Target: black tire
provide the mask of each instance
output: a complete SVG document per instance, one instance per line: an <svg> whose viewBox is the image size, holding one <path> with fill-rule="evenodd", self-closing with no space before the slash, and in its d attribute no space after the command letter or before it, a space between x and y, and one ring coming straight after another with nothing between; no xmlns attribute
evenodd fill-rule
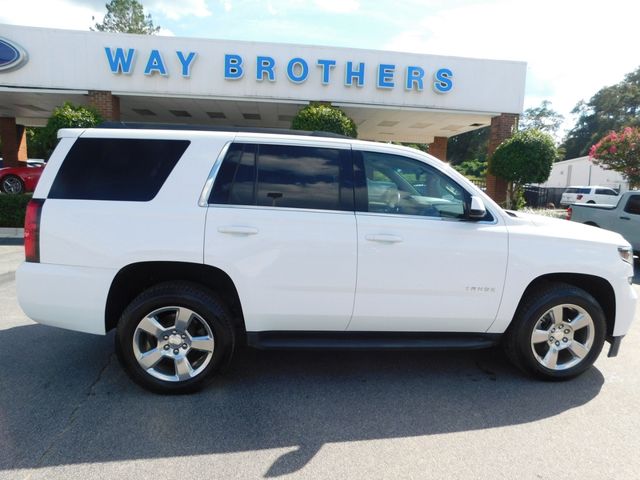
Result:
<svg viewBox="0 0 640 480"><path fill-rule="evenodd" d="M585 203L589 204L595 204L596 202L592 200L590 200Z"/></svg>
<svg viewBox="0 0 640 480"><path fill-rule="evenodd" d="M561 283L547 283L542 285L535 291L528 294L518 309L512 323L505 334L504 345L507 355L516 366L529 375L546 380L564 380L576 377L591 367L600 354L605 340L606 330L606 323L604 314L601 307L592 295L581 289L572 285ZM534 329L542 319L544 315L554 307L563 304L576 306L584 310L592 318L593 332L593 339L587 354L579 360L577 364L572 366L566 361L567 369L552 369L545 367L537 357L542 355L536 349L553 348L545 343L537 343L534 348L532 340ZM567 307L562 310L566 316L564 322L570 326L570 318L574 309ZM570 348L563 355L573 355ZM566 348L559 337L560 348ZM579 332L576 328L576 340ZM549 343L557 344L550 339ZM574 332L570 334L573 338Z"/></svg>
<svg viewBox="0 0 640 480"><path fill-rule="evenodd" d="M25 185L23 181L18 176L14 175L7 175L0 180L0 189L4 194L14 195L21 194L25 192ZM6 182L11 182L14 188L9 188Z"/></svg>
<svg viewBox="0 0 640 480"><path fill-rule="evenodd" d="M117 355L126 372L139 385L153 392L165 394L176 394L189 393L199 390L211 380L217 370L231 360L235 343L234 330L231 326L231 320L227 308L214 293L198 284L180 281L161 283L146 290L133 300L122 314L118 324L115 341ZM172 361L175 369L174 375L178 376L177 360L169 359L165 354L157 366L147 370L139 363L134 350L134 340L139 341L141 333L136 334L140 322L153 312L167 308L166 319L154 318L171 323L171 307L183 308L195 314L191 319L188 331L194 325L202 330L207 328L202 322L206 323L214 341L211 354L195 349L191 353L191 348L184 351L197 356L196 363L200 361L202 370L191 378L170 380L155 377L161 373L159 368L169 368ZM169 355L173 352L183 353L182 348L171 346L165 353ZM161 351L159 342L149 349ZM195 367L190 360L189 368ZM191 341L193 333L189 333L189 338ZM182 357L188 357L186 352ZM204 354L205 360L200 359ZM153 335L149 335L153 342ZM148 334L143 331L143 336ZM197 372L197 368L192 369Z"/></svg>
<svg viewBox="0 0 640 480"><path fill-rule="evenodd" d="M591 221L584 222L585 226L586 225L597 227L599 228L599 227L596 223Z"/></svg>

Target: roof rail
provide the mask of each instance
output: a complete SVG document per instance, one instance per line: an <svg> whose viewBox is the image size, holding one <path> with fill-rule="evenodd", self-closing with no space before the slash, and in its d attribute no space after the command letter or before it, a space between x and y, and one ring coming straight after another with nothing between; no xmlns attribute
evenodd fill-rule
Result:
<svg viewBox="0 0 640 480"><path fill-rule="evenodd" d="M350 139L353 138L347 136L335 133L322 131L308 131L278 128L247 127L243 126L223 126L201 125L179 124L150 123L140 122L108 121L104 121L95 128L120 129L140 129L163 130L182 130L205 131L235 132L240 133L250 133L273 134L293 135Z"/></svg>

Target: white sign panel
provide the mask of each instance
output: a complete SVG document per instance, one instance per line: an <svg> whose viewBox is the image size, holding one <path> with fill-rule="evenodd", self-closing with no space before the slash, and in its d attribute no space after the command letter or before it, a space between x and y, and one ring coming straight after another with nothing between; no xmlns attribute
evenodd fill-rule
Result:
<svg viewBox="0 0 640 480"><path fill-rule="evenodd" d="M59 30L0 25L0 59L21 66L0 71L0 86L55 89L104 90L126 95L180 96L279 101L321 101L379 106L420 108L470 112L521 113L523 105L526 63L517 62L313 46L229 41ZM23 52L26 58L16 58L16 52Z"/></svg>

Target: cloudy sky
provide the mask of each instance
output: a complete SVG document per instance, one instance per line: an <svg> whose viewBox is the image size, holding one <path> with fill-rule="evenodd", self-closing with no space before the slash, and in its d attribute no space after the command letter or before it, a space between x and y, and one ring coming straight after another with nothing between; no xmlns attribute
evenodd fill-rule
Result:
<svg viewBox="0 0 640 480"><path fill-rule="evenodd" d="M570 111L580 99L588 99L601 87L619 82L625 75L640 66L637 20L640 16L640 0L485 0L400 0L388 1L341 0L142 0L145 9L162 28L161 34L208 38L296 43L526 61L528 65L525 107L536 106L544 99L550 100L554 108L567 117L565 128L574 124ZM86 30L104 16L106 0L0 0L0 23Z"/></svg>

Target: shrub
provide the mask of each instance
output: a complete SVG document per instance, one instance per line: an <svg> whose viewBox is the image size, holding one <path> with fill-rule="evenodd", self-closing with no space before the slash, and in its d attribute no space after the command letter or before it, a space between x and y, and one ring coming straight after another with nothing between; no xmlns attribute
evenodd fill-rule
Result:
<svg viewBox="0 0 640 480"><path fill-rule="evenodd" d="M318 131L331 132L355 138L357 137L357 128L354 121L347 116L343 111L336 107L330 105L320 104L311 104L301 109L294 118L292 122L291 128L297 130Z"/></svg>
<svg viewBox="0 0 640 480"><path fill-rule="evenodd" d="M518 132L500 144L490 159L489 170L491 174L504 179L508 181L507 208L518 205L519 201L522 197L522 187L528 183L541 183L547 180L550 174L552 165L557 155L557 151L553 139L550 135L538 130L528 130Z"/></svg>
<svg viewBox="0 0 640 480"><path fill-rule="evenodd" d="M27 205L33 194L11 195L0 194L0 228L24 228L24 221Z"/></svg>

